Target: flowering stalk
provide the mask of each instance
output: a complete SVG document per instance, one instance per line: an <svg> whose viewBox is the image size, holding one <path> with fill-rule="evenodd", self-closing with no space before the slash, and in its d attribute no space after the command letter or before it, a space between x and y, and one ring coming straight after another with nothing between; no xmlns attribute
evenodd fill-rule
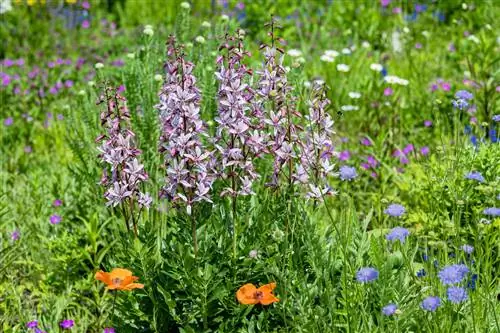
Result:
<svg viewBox="0 0 500 333"><path fill-rule="evenodd" d="M132 220L135 235L137 236L137 220L143 207L149 208L153 198L140 191L140 185L149 178L138 158L141 152L135 145L135 135L130 128L130 114L126 105L126 99L118 93L116 88L105 87L104 92L97 104L106 103L106 108L101 114L101 124L106 132L97 138L95 142L102 142L98 149L101 153L97 156L107 165L104 169L100 184L106 188L104 196L107 201L105 205L115 207L120 205L124 217L127 230L130 230L128 220ZM137 202L140 208L136 218L134 213Z"/></svg>
<svg viewBox="0 0 500 333"><path fill-rule="evenodd" d="M311 100L309 102L309 114L305 117L309 123L305 130L299 143L300 147L300 163L294 176L299 183L310 186L305 198L322 201L325 195L332 195L336 193L326 182L328 176L332 175L334 167L330 162L334 154L332 141L331 137L334 133L333 128L333 121L328 113L326 109L331 102L326 96L326 89L324 84L314 83Z"/></svg>
<svg viewBox="0 0 500 333"><path fill-rule="evenodd" d="M200 117L200 108L201 94L196 85L196 79L192 73L194 69L194 64L185 60L180 48L176 46L175 37L171 36L167 44L167 55L168 59L164 66L166 73L165 81L159 94L160 102L156 107L159 112L161 127L160 150L164 155L166 171L166 184L162 190L162 195L170 200L177 206L186 205L186 211L191 220L194 249L195 254L197 253L196 222L192 214L192 205L196 202L204 201L211 202L209 194L214 178L210 171L213 167L213 153L205 149L200 137L206 136L205 127Z"/></svg>
<svg viewBox="0 0 500 333"><path fill-rule="evenodd" d="M241 61L250 54L245 52L241 41L231 37L226 37L226 43L219 49L227 51L226 55L219 56L217 60L218 69L215 73L216 77L219 82L218 97L218 115L215 119L217 125L214 143L218 154L219 163L218 172L219 176L225 181L225 185L221 193L221 197L228 196L232 199L233 227L233 253L236 258L237 222L236 224L237 202L237 197L255 194L252 189L253 181L259 177L253 165L253 159L259 156L264 150L264 141L261 133L256 115L259 111L254 108L253 98L255 94L246 82L250 81L251 71Z"/></svg>

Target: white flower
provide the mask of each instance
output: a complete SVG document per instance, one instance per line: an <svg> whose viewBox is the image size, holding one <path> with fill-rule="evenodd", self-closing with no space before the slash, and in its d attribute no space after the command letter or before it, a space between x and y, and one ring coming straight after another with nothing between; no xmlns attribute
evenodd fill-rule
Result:
<svg viewBox="0 0 500 333"><path fill-rule="evenodd" d="M314 83L317 85L321 86L325 84L325 81L320 79L316 79L315 81L314 79Z"/></svg>
<svg viewBox="0 0 500 333"><path fill-rule="evenodd" d="M400 33L397 31L393 31L392 35L391 36L391 41L392 47L394 52L398 52L397 53L402 51L402 44L400 36Z"/></svg>
<svg viewBox="0 0 500 333"><path fill-rule="evenodd" d="M99 62L94 65L95 69L102 69L104 66L105 65Z"/></svg>
<svg viewBox="0 0 500 333"><path fill-rule="evenodd" d="M351 69L350 68L348 65L344 64L338 64L336 67L338 71L343 72L347 72Z"/></svg>
<svg viewBox="0 0 500 333"><path fill-rule="evenodd" d="M144 29L153 29L153 26L151 25L146 25L145 24Z"/></svg>
<svg viewBox="0 0 500 333"><path fill-rule="evenodd" d="M323 54L322 56L321 54L320 60L324 62L328 62L330 63L335 61L335 59L334 58L329 56L325 54Z"/></svg>
<svg viewBox="0 0 500 333"><path fill-rule="evenodd" d="M12 10L12 5L11 0L0 0L0 14L3 14L7 12Z"/></svg>
<svg viewBox="0 0 500 333"><path fill-rule="evenodd" d="M384 81L390 84L394 84L401 85L405 86L409 84L409 81L405 79L392 75L388 75L384 77Z"/></svg>
<svg viewBox="0 0 500 333"><path fill-rule="evenodd" d="M404 34L405 33L409 33L410 31L410 30L406 25L403 29Z"/></svg>
<svg viewBox="0 0 500 333"><path fill-rule="evenodd" d="M361 45L362 45L363 48L370 48L371 46L369 42L367 41L363 41Z"/></svg>
<svg viewBox="0 0 500 333"><path fill-rule="evenodd" d="M302 54L302 52L300 50L296 49L291 49L286 53L290 56L296 58L301 56Z"/></svg>
<svg viewBox="0 0 500 333"><path fill-rule="evenodd" d="M345 112L351 111L355 111L359 110L359 107L358 106L350 105L343 105L342 107L341 105L341 110Z"/></svg>
<svg viewBox="0 0 500 333"><path fill-rule="evenodd" d="M335 56L336 58L339 54L340 53L334 50L325 50L324 53L326 55L329 57L335 58Z"/></svg>
<svg viewBox="0 0 500 333"><path fill-rule="evenodd" d="M309 81L304 81L303 85L304 85L305 88L310 88L311 86L311 82Z"/></svg>
<svg viewBox="0 0 500 333"><path fill-rule="evenodd" d="M346 55L348 55L352 53L352 51L348 48L343 48L341 52Z"/></svg>
<svg viewBox="0 0 500 333"><path fill-rule="evenodd" d="M209 28L211 27L211 23L207 21L203 21L201 25L203 28Z"/></svg>
<svg viewBox="0 0 500 333"><path fill-rule="evenodd" d="M195 42L199 43L200 44L204 44L206 40L205 39L203 36L198 36L195 38Z"/></svg>
<svg viewBox="0 0 500 333"><path fill-rule="evenodd" d="M186 9L190 9L191 7L191 5L187 2L183 2L179 5L183 8Z"/></svg>
<svg viewBox="0 0 500 333"><path fill-rule="evenodd" d="M229 21L229 16L224 14L220 16L220 19L223 21Z"/></svg>
<svg viewBox="0 0 500 333"><path fill-rule="evenodd" d="M144 34L148 36L152 36L154 33L153 29L149 28L145 28L143 31L143 35Z"/></svg>
<svg viewBox="0 0 500 333"><path fill-rule="evenodd" d="M376 63L372 63L370 66L370 69L377 72L381 72L383 70L383 66L380 64Z"/></svg>
<svg viewBox="0 0 500 333"><path fill-rule="evenodd" d="M474 35L470 35L466 38L469 40L473 41L474 43L479 44L480 42L480 40Z"/></svg>
<svg viewBox="0 0 500 333"><path fill-rule="evenodd" d="M361 97L361 93L357 92L349 92L348 95L350 98L355 99L359 99Z"/></svg>
<svg viewBox="0 0 500 333"><path fill-rule="evenodd" d="M161 74L157 74L154 76L154 80L157 81L163 81L163 76Z"/></svg>

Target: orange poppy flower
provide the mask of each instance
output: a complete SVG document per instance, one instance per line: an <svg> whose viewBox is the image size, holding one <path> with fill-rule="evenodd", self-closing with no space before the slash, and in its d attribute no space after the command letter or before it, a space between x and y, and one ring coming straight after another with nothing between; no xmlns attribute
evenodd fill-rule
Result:
<svg viewBox="0 0 500 333"><path fill-rule="evenodd" d="M236 294L236 296L239 302L246 305L252 304L256 304L269 305L280 300L272 293L276 286L276 283L273 282L262 286L257 288L252 284L246 284L239 288Z"/></svg>
<svg viewBox="0 0 500 333"><path fill-rule="evenodd" d="M127 290L127 291L138 288L144 288L144 284L134 283L139 278L132 275L132 272L128 270L120 268L114 268L110 273L101 271L96 272L95 279L101 281L107 285L107 289L114 290Z"/></svg>

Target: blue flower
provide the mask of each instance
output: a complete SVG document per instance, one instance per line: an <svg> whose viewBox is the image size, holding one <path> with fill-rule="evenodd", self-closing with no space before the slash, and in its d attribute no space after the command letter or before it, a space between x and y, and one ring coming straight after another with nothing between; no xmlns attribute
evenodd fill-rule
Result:
<svg viewBox="0 0 500 333"><path fill-rule="evenodd" d="M410 233L408 230L408 229L401 227L395 227L386 235L386 239L390 241L394 241L398 240L402 243L404 243L406 238Z"/></svg>
<svg viewBox="0 0 500 333"><path fill-rule="evenodd" d="M460 90L455 93L455 98L465 100L469 100L473 99L473 94L465 90Z"/></svg>
<svg viewBox="0 0 500 333"><path fill-rule="evenodd" d="M453 107L454 107L460 110L464 110L464 109L468 108L469 104L466 100L462 99L456 99L458 100L453 100L452 103Z"/></svg>
<svg viewBox="0 0 500 333"><path fill-rule="evenodd" d="M470 290L475 290L476 286L476 283L478 276L477 274L472 274L472 275L468 282L467 283L467 288L472 289Z"/></svg>
<svg viewBox="0 0 500 333"><path fill-rule="evenodd" d="M471 180L475 180L482 183L482 182L486 181L485 180L481 173L477 171L473 171L469 173L464 177L467 179Z"/></svg>
<svg viewBox="0 0 500 333"><path fill-rule="evenodd" d="M500 216L500 208L494 207L490 207L483 210L483 214L486 215L496 217Z"/></svg>
<svg viewBox="0 0 500 333"><path fill-rule="evenodd" d="M349 181L355 179L357 176L357 172L355 167L352 167L346 166L345 165L340 167L340 179L344 181Z"/></svg>
<svg viewBox="0 0 500 333"><path fill-rule="evenodd" d="M423 269L421 269L416 273L417 277L424 277L426 276L426 272L425 269L421 268Z"/></svg>
<svg viewBox="0 0 500 333"><path fill-rule="evenodd" d="M441 301L439 297L435 296L429 296L423 300L421 304L421 308L427 311L429 311L433 312L441 305Z"/></svg>
<svg viewBox="0 0 500 333"><path fill-rule="evenodd" d="M500 122L500 114L496 115L495 114L492 118L493 121L496 122Z"/></svg>
<svg viewBox="0 0 500 333"><path fill-rule="evenodd" d="M472 131L472 127L470 125L466 125L464 128L464 134L470 134Z"/></svg>
<svg viewBox="0 0 500 333"><path fill-rule="evenodd" d="M457 304L467 300L468 296L466 291L464 288L460 287L449 287L447 290L447 294L448 300L452 302Z"/></svg>
<svg viewBox="0 0 500 333"><path fill-rule="evenodd" d="M470 138L471 143L475 146L477 147L478 142L477 141L477 137L474 135L473 134Z"/></svg>
<svg viewBox="0 0 500 333"><path fill-rule="evenodd" d="M442 284L446 285L450 285L460 283L465 277L469 271L468 266L461 264L457 264L444 267L438 274L439 279L440 279Z"/></svg>
<svg viewBox="0 0 500 333"><path fill-rule="evenodd" d="M463 251L468 254L470 254L474 251L474 247L470 245L465 244L460 247L462 251Z"/></svg>
<svg viewBox="0 0 500 333"><path fill-rule="evenodd" d="M400 217L406 212L405 207L399 204L390 204L384 212L389 215L393 217Z"/></svg>
<svg viewBox="0 0 500 333"><path fill-rule="evenodd" d="M371 282L377 279L379 275L379 273L375 268L369 267L364 267L359 270L356 274L356 278L358 282L362 283L366 283Z"/></svg>
<svg viewBox="0 0 500 333"><path fill-rule="evenodd" d="M494 129L490 129L489 134L490 141L493 143L497 143L498 141L497 131Z"/></svg>
<svg viewBox="0 0 500 333"><path fill-rule="evenodd" d="M391 303L382 308L382 313L387 316L395 315L397 308L398 310L397 305Z"/></svg>

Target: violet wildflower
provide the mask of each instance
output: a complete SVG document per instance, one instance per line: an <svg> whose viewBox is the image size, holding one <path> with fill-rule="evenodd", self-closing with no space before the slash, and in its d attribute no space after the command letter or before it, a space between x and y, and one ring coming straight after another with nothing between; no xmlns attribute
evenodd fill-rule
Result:
<svg viewBox="0 0 500 333"><path fill-rule="evenodd" d="M500 114L496 115L495 114L492 118L493 121L496 122L500 122Z"/></svg>
<svg viewBox="0 0 500 333"><path fill-rule="evenodd" d="M352 167L346 166L345 165L340 167L340 179L344 181L349 181L355 179L357 176L357 172L355 167Z"/></svg>
<svg viewBox="0 0 500 333"><path fill-rule="evenodd" d="M474 251L474 247L470 245L466 244L460 247L461 250L465 252L465 253L470 255Z"/></svg>
<svg viewBox="0 0 500 333"><path fill-rule="evenodd" d="M441 301L439 297L435 296L428 296L423 300L421 304L421 308L427 311L433 312L437 310L437 308L441 305Z"/></svg>
<svg viewBox="0 0 500 333"><path fill-rule="evenodd" d="M473 94L465 90L461 90L456 92L455 97L456 99L452 101L453 106L458 109L462 110L466 109L469 105L468 101L472 99L473 99Z"/></svg>
<svg viewBox="0 0 500 333"><path fill-rule="evenodd" d="M455 265L450 265L443 268L438 274L439 279L440 279L442 284L446 285L450 285L460 283L465 277L469 272L469 270L467 266L463 264L453 264Z"/></svg>
<svg viewBox="0 0 500 333"><path fill-rule="evenodd" d="M161 124L160 151L165 155L164 159L166 170L166 185L162 189L162 196L166 197L177 205L185 205L188 215L191 215L192 206L195 202L204 201L211 202L209 193L214 179L210 172L212 167L211 163L212 152L205 149L201 140L206 134L204 125L200 117L200 106L201 96L200 91L196 85L196 79L193 74L194 64L185 60L180 49L176 47L175 37L171 36L168 41L167 52L168 59L164 66L166 73L166 77L159 96L161 101L156 107L159 111Z"/></svg>
<svg viewBox="0 0 500 333"><path fill-rule="evenodd" d="M17 229L13 231L10 236L11 236L11 240L15 241L19 240L20 236L20 231Z"/></svg>
<svg viewBox="0 0 500 333"><path fill-rule="evenodd" d="M109 328L105 328L103 332L104 333L115 333L115 329L112 327L107 327Z"/></svg>
<svg viewBox="0 0 500 333"><path fill-rule="evenodd" d="M425 277L427 273L426 273L425 269L421 268L423 269L421 269L416 272L416 276L420 278L421 277Z"/></svg>
<svg viewBox="0 0 500 333"><path fill-rule="evenodd" d="M469 173L464 177L467 179L471 180L475 180L482 183L482 182L486 181L485 180L481 173L477 171L473 171Z"/></svg>
<svg viewBox="0 0 500 333"><path fill-rule="evenodd" d="M473 94L465 90L460 90L455 93L455 98L460 99L466 100L470 100L473 99Z"/></svg>
<svg viewBox="0 0 500 333"><path fill-rule="evenodd" d="M71 329L74 325L74 320L66 319L61 322L60 322L59 326L63 329Z"/></svg>
<svg viewBox="0 0 500 333"><path fill-rule="evenodd" d="M31 321L26 324L26 327L31 329L39 327L38 326L38 321L34 320L35 321Z"/></svg>
<svg viewBox="0 0 500 333"><path fill-rule="evenodd" d="M361 140L361 144L365 146L372 146L372 142L366 137L365 137Z"/></svg>
<svg viewBox="0 0 500 333"><path fill-rule="evenodd" d="M410 233L408 230L408 229L401 227L395 227L386 235L386 239L393 242L397 240L399 240L403 244Z"/></svg>
<svg viewBox="0 0 500 333"><path fill-rule="evenodd" d="M339 153L338 157L340 161L345 161L349 160L351 156L349 150L344 150Z"/></svg>
<svg viewBox="0 0 500 333"><path fill-rule="evenodd" d="M403 148L403 152L406 156L407 155L414 150L414 148L413 144L409 144L407 145Z"/></svg>
<svg viewBox="0 0 500 333"><path fill-rule="evenodd" d="M468 297L467 291L464 289L465 288L452 286L447 289L447 297L450 302L457 304L466 301Z"/></svg>
<svg viewBox="0 0 500 333"><path fill-rule="evenodd" d="M13 118L11 117L9 117L5 119L4 122L4 126L8 127L12 125L13 123Z"/></svg>
<svg viewBox="0 0 500 333"><path fill-rule="evenodd" d="M32 147L28 145L24 147L24 151L27 155L28 154L32 153Z"/></svg>
<svg viewBox="0 0 500 333"><path fill-rule="evenodd" d="M486 215L494 217L496 217L500 216L500 208L494 207L490 207L483 210L483 214Z"/></svg>
<svg viewBox="0 0 500 333"><path fill-rule="evenodd" d="M50 216L49 220L51 224L56 225L54 224L58 224L62 221L62 217L56 214L54 214Z"/></svg>
<svg viewBox="0 0 500 333"><path fill-rule="evenodd" d="M382 313L387 316L391 316L395 314L398 309L397 305L395 304L389 304L382 308Z"/></svg>
<svg viewBox="0 0 500 333"><path fill-rule="evenodd" d="M54 207L58 207L62 206L63 203L61 199L55 199L52 204L53 204Z"/></svg>
<svg viewBox="0 0 500 333"><path fill-rule="evenodd" d="M388 88L385 88L383 93L385 97L386 96L391 96L393 93L393 89L390 87L386 87Z"/></svg>
<svg viewBox="0 0 500 333"><path fill-rule="evenodd" d="M358 282L363 283L373 282L374 280L378 279L379 273L375 268L369 267L364 267L359 270L356 274L356 278Z"/></svg>
<svg viewBox="0 0 500 333"><path fill-rule="evenodd" d="M430 150L430 148L426 146L425 146L421 148L420 147L420 152L422 156L425 156L429 154Z"/></svg>
<svg viewBox="0 0 500 333"><path fill-rule="evenodd" d="M388 215L394 217L401 217L404 213L405 215L406 210L403 205L397 204L391 204L383 211Z"/></svg>
<svg viewBox="0 0 500 333"><path fill-rule="evenodd" d="M424 126L427 127L431 127L433 123L432 122L431 120L425 120L424 122Z"/></svg>

